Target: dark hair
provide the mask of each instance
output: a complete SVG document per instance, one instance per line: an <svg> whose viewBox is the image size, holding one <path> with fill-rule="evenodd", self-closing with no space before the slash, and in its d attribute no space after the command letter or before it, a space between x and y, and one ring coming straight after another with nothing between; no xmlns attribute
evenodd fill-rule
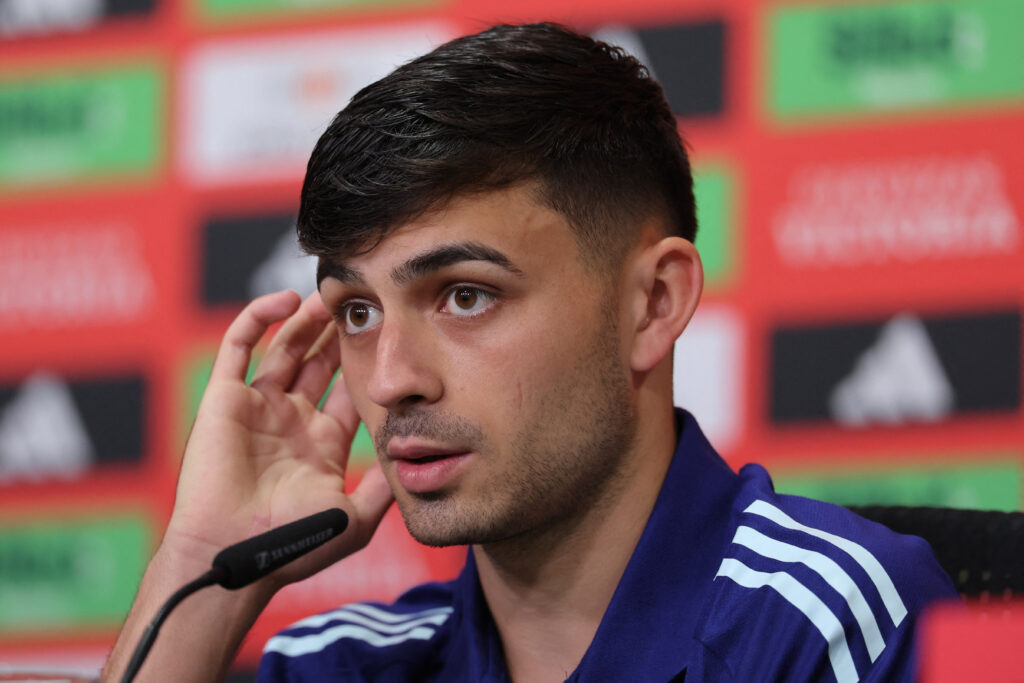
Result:
<svg viewBox="0 0 1024 683"><path fill-rule="evenodd" d="M319 140L308 163L297 224L300 243L306 251L325 260L371 249L393 229L460 195L499 189L520 181L537 180L540 201L567 217L585 258L601 263L615 262L636 238L640 222L659 212L667 220L669 233L694 240L696 225L690 166L672 114L660 87L643 65L624 51L550 23L517 26L503 25L450 41L361 90L335 118Z"/></svg>

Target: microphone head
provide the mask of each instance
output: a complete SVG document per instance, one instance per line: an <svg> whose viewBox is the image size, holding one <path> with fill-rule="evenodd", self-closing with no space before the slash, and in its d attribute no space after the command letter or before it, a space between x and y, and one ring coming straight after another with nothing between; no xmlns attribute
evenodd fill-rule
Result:
<svg viewBox="0 0 1024 683"><path fill-rule="evenodd" d="M236 589L246 586L320 546L343 532L348 525L348 516L341 510L334 507L273 529L224 549L213 560L213 568L221 570L217 583L225 588Z"/></svg>

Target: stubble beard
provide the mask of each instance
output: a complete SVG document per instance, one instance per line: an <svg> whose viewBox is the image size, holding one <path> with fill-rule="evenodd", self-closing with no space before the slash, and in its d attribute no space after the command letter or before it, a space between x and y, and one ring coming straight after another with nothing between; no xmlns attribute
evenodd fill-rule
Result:
<svg viewBox="0 0 1024 683"><path fill-rule="evenodd" d="M419 542L432 546L499 543L522 537L541 537L557 527L564 534L581 518L600 509L615 492L615 485L627 463L627 455L635 435L636 419L627 371L618 355L618 335L613 323L600 326L587 348L580 351L571 371L552 382L546 395L537 399L506 452L512 463L488 461L499 453L476 425L453 415L424 412L409 418L387 419L377 435L378 452L391 435L413 433L448 442L471 443L480 461L477 466L491 468L481 487L467 495L445 492L414 494L396 490L396 498L410 534Z"/></svg>

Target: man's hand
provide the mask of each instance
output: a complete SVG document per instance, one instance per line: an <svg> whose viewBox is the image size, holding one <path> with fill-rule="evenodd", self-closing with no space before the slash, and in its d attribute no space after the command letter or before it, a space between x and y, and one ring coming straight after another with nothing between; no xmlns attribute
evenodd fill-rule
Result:
<svg viewBox="0 0 1024 683"><path fill-rule="evenodd" d="M345 496L345 476L352 440L360 421L342 381L336 383L321 410L316 408L339 364L338 332L316 293L300 305L294 292L281 292L254 300L229 326L220 348L185 453L174 511L164 542L183 552L209 558L226 545L324 509L339 506L351 520L341 539L274 574L278 584L302 579L366 545L391 501L391 493L378 467L371 468L351 496ZM252 352L270 325L286 318L263 357L250 386L244 383Z"/></svg>
<svg viewBox="0 0 1024 683"><path fill-rule="evenodd" d="M241 639L275 591L286 583L303 579L365 546L393 499L379 467L371 468L351 495L345 494L345 479L351 443L360 421L342 381L337 381L321 407L317 407L341 361L337 329L316 293L303 303L295 292L281 292L256 299L235 319L224 336L185 451L173 514L163 541L146 574L133 610L104 672L105 682L119 676L146 623L172 591L207 570L215 554L227 545L327 508L340 507L349 517L349 528L339 537L245 589L230 593L217 587L204 591L203 600L186 600L164 627L139 680L214 680L228 666ZM254 348L272 324L285 320L268 347L250 384L244 381Z"/></svg>

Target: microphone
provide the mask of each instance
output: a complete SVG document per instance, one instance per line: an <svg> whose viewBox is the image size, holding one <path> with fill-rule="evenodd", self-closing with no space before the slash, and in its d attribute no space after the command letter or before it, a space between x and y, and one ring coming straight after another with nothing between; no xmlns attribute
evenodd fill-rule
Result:
<svg viewBox="0 0 1024 683"><path fill-rule="evenodd" d="M347 515L340 509L334 507L273 529L224 549L215 557L212 563L214 570L222 570L223 576L218 576L216 583L225 588L234 590L245 586L265 576L280 567L316 548L345 530L348 522Z"/></svg>
<svg viewBox="0 0 1024 683"><path fill-rule="evenodd" d="M233 590L246 586L315 549L343 532L348 525L348 517L341 509L334 508L325 510L273 529L228 547L217 554L212 563L212 568L201 576L178 590L164 603L144 632L121 679L122 683L130 683L137 674L150 650L160 628L170 612L185 598L202 588L215 584Z"/></svg>

